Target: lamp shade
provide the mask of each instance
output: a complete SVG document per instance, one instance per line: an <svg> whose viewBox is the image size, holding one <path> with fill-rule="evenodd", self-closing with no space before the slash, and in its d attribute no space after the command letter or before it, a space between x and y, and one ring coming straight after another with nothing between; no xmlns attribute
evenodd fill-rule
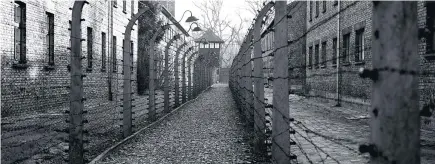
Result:
<svg viewBox="0 0 435 164"><path fill-rule="evenodd" d="M198 20L200 20L194 16L191 16L187 18L186 21L187 22L194 22Z"/></svg>
<svg viewBox="0 0 435 164"><path fill-rule="evenodd" d="M195 27L192 31L198 32L196 31L201 31L203 30L199 27Z"/></svg>

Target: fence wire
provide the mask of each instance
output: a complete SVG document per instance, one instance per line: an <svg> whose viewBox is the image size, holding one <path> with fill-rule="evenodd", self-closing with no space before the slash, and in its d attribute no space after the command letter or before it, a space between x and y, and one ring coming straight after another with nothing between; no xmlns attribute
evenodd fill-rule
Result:
<svg viewBox="0 0 435 164"><path fill-rule="evenodd" d="M358 68L342 66L342 64L353 59L354 49L349 48L348 53L344 53L346 49L341 46L338 47L339 57L334 56L329 59L322 56L322 51L307 53L308 59L304 63L294 64L289 64L289 68L275 68L273 63L275 55L278 50L284 49L289 52L288 48L298 43L308 35L333 19L339 14L347 11L360 3L372 3L355 1L348 3L336 12L309 27L307 30L293 39L287 40L287 44L277 47L274 43L275 30L279 24L300 12L306 12L304 3L299 3L281 18L275 18L274 6L263 17L257 16L252 23L252 26L258 18L262 21L261 32L261 38L255 41L253 36L254 26L250 27L244 41L230 68L230 78L229 85L237 105L246 121L256 128L265 127L258 130L263 133L256 133L256 137L264 138L268 150L262 154L267 154L270 162L276 162L272 153L271 147L273 143L285 153L284 146L275 140L277 136L290 133L290 154L285 154L292 163L348 163L345 161L352 161L358 163L366 163L370 157L366 154L361 154L358 149L358 145L366 143L370 132L368 125L368 111L359 109L348 110L339 115L334 115L334 111L329 110L330 106L325 107L319 103L306 105L311 101L317 101L323 99L338 100L335 96L336 86L322 86L323 79L355 79L371 85L370 79L363 79L371 76L362 73ZM273 103L273 81L282 79L290 81L303 79L307 81L307 86L318 84L319 88L306 88L318 94L310 94L303 90L299 95L290 95L290 116L279 112ZM420 71L414 70L404 70L386 67L378 68L374 67L372 72L391 72L406 75L426 77L435 75L433 71L424 70ZM272 115L278 112L291 127L287 129L281 129L272 137L273 120ZM292 76L278 77L273 75L275 69L304 70L308 72L302 77ZM262 99L254 91L255 86L252 80L261 79L264 83ZM261 42L262 57L254 57L253 50L256 42ZM255 60L261 60L263 64L262 75L255 75ZM349 90L353 87L351 83L340 83L340 90ZM368 53L372 51L370 44L365 44L361 51ZM428 128L423 125L422 129L431 129L421 135L433 134L435 127ZM423 109L433 108L433 101L424 103ZM260 109L255 108L255 103L263 104ZM255 121L255 115L259 115L261 123ZM310 117L305 110L315 112ZM288 24L289 31L296 25ZM338 69L335 63L338 59L340 64ZM428 116L433 112L428 110ZM306 55L304 54L289 54L293 55ZM355 138L354 134L360 136ZM293 101L292 97L297 96ZM365 95L367 99L371 98Z"/></svg>
<svg viewBox="0 0 435 164"><path fill-rule="evenodd" d="M131 43L132 48L131 52L124 51L123 44L123 37L116 38L116 43L109 46L109 33L105 33L105 40L101 41L102 35L99 28L92 29L91 22L99 22L101 17L88 17L87 10L93 9L101 16L107 9L98 2L85 3L82 22L82 38L71 37L71 21L53 22L50 34L55 38L56 42L34 43L44 47L54 46L54 64L48 64L50 59L47 54L41 61L29 58L26 63L33 72L40 73L41 76L25 75L17 70L27 65L16 64L13 57L2 58L2 163L18 163L28 161L43 163L63 163L68 162L69 146L69 128L83 127L83 146L84 162L90 161L106 149L124 137L122 133L123 107L123 99L125 94L132 94L132 124L134 132L148 125L149 94L139 95L137 91L137 60L141 54L137 54L138 45L136 41ZM156 113L159 118L176 107L174 93L176 88L181 92L190 90L175 87L174 60L178 60L179 63L186 62L175 58L175 53L183 39L179 39L169 46L168 86L163 85L165 80L164 69L164 48L177 32L170 28L164 32L162 41L156 44L155 48L147 48L151 50L156 49L155 59L156 83ZM82 46L79 57L81 61L80 69L83 75L71 75L70 53L71 48L67 41L71 39L80 39ZM71 88L70 84L71 78L81 76L83 80L83 98L77 99L70 99ZM113 36L119 36L124 33L125 28L114 28L127 26L129 18L125 18L113 16L113 27L107 30L113 30ZM56 17L74 18L71 13L73 1L63 5L58 4L59 9L68 12L56 12ZM124 75L125 71L131 71L131 88L132 93L124 93L123 88ZM13 23L15 11L6 16L10 21L2 21L1 26L12 31L16 27ZM71 114L70 104L74 102L84 102L83 113ZM80 124L71 126L70 116L82 115L84 121ZM10 35L0 42L7 47L14 47L14 36ZM169 88L169 97L168 101L169 111L164 111L164 87ZM46 24L47 20L37 17L32 17L28 23ZM40 29L32 28L26 28L26 33L41 33ZM27 51L26 56L41 56L39 51ZM132 63L125 63L123 53L129 53ZM15 50L11 49L2 49L4 54L14 54ZM160 15L158 20L164 20L162 14L149 11L155 15ZM12 68L6 68L3 64L12 65ZM132 70L124 70L124 66L128 66ZM34 46L29 42L26 47ZM193 72L185 77L192 76ZM102 24L101 28L105 26L108 24ZM144 23L149 22L144 18ZM89 24L91 28L85 28ZM188 50L184 49L181 54ZM179 72L177 76L182 76ZM58 42L62 40L66 42ZM180 84L184 82L180 80ZM3 73L8 72L12 74Z"/></svg>

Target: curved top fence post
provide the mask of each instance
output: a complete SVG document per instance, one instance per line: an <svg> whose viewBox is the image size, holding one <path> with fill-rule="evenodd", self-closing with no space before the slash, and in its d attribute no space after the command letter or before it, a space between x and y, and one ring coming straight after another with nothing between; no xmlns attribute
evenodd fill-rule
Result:
<svg viewBox="0 0 435 164"><path fill-rule="evenodd" d="M71 30L70 42L71 44L71 61L70 65L71 69L70 90L70 114L69 121L70 119L69 134L69 155L68 159L71 164L84 164L83 137L83 128L82 124L83 120L83 115L82 115L84 107L83 98L83 77L81 67L81 19L83 7L86 1L75 1L72 9Z"/></svg>
<svg viewBox="0 0 435 164"><path fill-rule="evenodd" d="M155 51L154 49L155 41L158 35L159 35L164 31L170 27L167 25L165 25L158 29L158 30L153 36L149 43L150 43L149 54L149 80L149 121L155 121L156 117L155 116L156 113L155 108L155 86L154 86L156 74L155 66L154 62L154 55Z"/></svg>
<svg viewBox="0 0 435 164"><path fill-rule="evenodd" d="M179 92L179 61L178 63L179 58L179 54L180 54L182 49L189 43L185 42L177 48L177 50L175 54L174 63L174 68L175 86L175 94L174 92L175 100L175 107L178 107L180 105ZM183 62L184 64L184 59Z"/></svg>
<svg viewBox="0 0 435 164"><path fill-rule="evenodd" d="M183 54L182 61L182 103L185 103L187 101L186 88L186 65L185 67L186 59L185 61L186 56L193 48L193 46L192 46Z"/></svg>
<svg viewBox="0 0 435 164"><path fill-rule="evenodd" d="M265 121L265 110L263 105L264 101L264 83L263 78L257 78L259 77L263 77L263 61L262 57L261 38L261 30L263 22L263 19L268 11L274 6L275 2L270 2L262 8L255 20L253 32L254 48L254 53L253 62L254 64L252 76L257 77L253 79L254 85L254 125L254 129L258 137L261 137L256 144L259 145L254 147L259 149L255 151L261 152L260 148L265 148L264 143L265 136L264 129L266 128Z"/></svg>
<svg viewBox="0 0 435 164"><path fill-rule="evenodd" d="M163 74L164 78L164 110L165 112L169 112L169 51L170 47L174 41L180 39L180 34L177 34L173 36L174 37L170 39L165 48L165 65Z"/></svg>
<svg viewBox="0 0 435 164"><path fill-rule="evenodd" d="M125 29L124 35L123 50L123 71L124 75L123 86L123 136L126 137L132 134L132 98L131 81L131 71L130 71L133 66L132 63L132 57L130 54L132 50L131 49L131 43L130 45L132 27L139 17L147 11L150 9L146 7L139 10L138 13L134 14L132 18L129 21Z"/></svg>

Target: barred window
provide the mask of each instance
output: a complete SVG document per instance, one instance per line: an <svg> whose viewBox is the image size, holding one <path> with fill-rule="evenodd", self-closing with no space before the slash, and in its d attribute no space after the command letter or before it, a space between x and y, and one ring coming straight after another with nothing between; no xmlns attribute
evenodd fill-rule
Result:
<svg viewBox="0 0 435 164"><path fill-rule="evenodd" d="M316 1L316 17L320 16L319 15L319 5L320 1Z"/></svg>
<svg viewBox="0 0 435 164"><path fill-rule="evenodd" d="M327 58L327 52L326 54L327 50L326 52L327 44L327 42L325 41L323 42L322 43L322 61L321 65L324 66L326 66L326 60L327 62L326 56Z"/></svg>
<svg viewBox="0 0 435 164"><path fill-rule="evenodd" d="M126 0L123 0L123 11L126 15L127 12L126 11Z"/></svg>
<svg viewBox="0 0 435 164"><path fill-rule="evenodd" d="M16 1L15 4L15 11L14 15L16 26L15 24L14 33L14 46L15 44L14 53L14 60L18 62L19 64L23 64L27 63L26 56L26 4L20 1Z"/></svg>
<svg viewBox="0 0 435 164"><path fill-rule="evenodd" d="M93 56L92 58L93 52L93 36L92 29L91 27L87 27L87 52L88 66L88 70L91 70L92 68L92 60Z"/></svg>
<svg viewBox="0 0 435 164"><path fill-rule="evenodd" d="M349 34L345 34L343 37L343 42L342 55L341 60L344 62L349 62L349 54L350 38L350 32Z"/></svg>
<svg viewBox="0 0 435 164"><path fill-rule="evenodd" d="M102 64L102 69L100 70L105 71L106 69L106 35L103 31L101 35L102 41L102 45L101 43L102 48L101 52L102 51L101 55L102 54L101 58Z"/></svg>
<svg viewBox="0 0 435 164"><path fill-rule="evenodd" d="M315 68L318 68L319 66L319 50L320 48L318 43L316 46L315 44Z"/></svg>
<svg viewBox="0 0 435 164"><path fill-rule="evenodd" d="M323 13L326 12L326 5L327 1L323 1L323 10L322 11Z"/></svg>
<svg viewBox="0 0 435 164"><path fill-rule="evenodd" d="M364 29L361 29L356 31L355 42L355 62L359 62L364 60Z"/></svg>
<svg viewBox="0 0 435 164"><path fill-rule="evenodd" d="M312 46L310 46L309 49L308 63L308 67L311 68L313 64L313 57Z"/></svg>
<svg viewBox="0 0 435 164"><path fill-rule="evenodd" d="M50 65L54 65L54 16L52 13L46 12L47 24L47 28L46 41L47 45L48 63Z"/></svg>
<svg viewBox="0 0 435 164"><path fill-rule="evenodd" d="M313 7L313 3L311 0L309 6L310 4L309 8L310 7L309 11L310 9L309 21L312 21Z"/></svg>

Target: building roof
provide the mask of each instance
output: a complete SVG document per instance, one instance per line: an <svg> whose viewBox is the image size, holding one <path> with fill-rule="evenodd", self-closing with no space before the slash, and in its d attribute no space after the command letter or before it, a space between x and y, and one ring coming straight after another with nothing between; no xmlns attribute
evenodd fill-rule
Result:
<svg viewBox="0 0 435 164"><path fill-rule="evenodd" d="M208 29L202 36L196 39L195 40L196 43L204 41L204 39L208 42L220 43L224 43L224 41L214 33L213 32L211 29Z"/></svg>

